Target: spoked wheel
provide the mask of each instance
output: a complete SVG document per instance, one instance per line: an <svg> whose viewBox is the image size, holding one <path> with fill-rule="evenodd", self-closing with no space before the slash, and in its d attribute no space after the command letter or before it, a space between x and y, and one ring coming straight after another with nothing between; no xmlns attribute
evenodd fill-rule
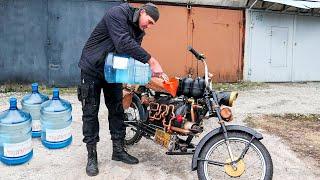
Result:
<svg viewBox="0 0 320 180"><path fill-rule="evenodd" d="M142 133L140 129L135 126L134 125L140 122L144 112L144 111L138 96L134 95L132 99L132 102L129 108L125 109L124 111L126 118L125 125L126 123L126 132L125 141L124 141L126 145L132 145L135 143L136 143L142 138L141 133Z"/></svg>
<svg viewBox="0 0 320 180"><path fill-rule="evenodd" d="M205 161L198 161L198 168L197 170L199 179L203 180L208 179L235 179L252 180L250 179L259 180L268 180L272 179L273 171L273 167L272 160L269 153L263 144L259 141L255 139L252 141L248 150L243 159L237 162L235 167L227 164L223 165L217 165L209 162L216 162L227 163L231 162L230 159L226 143L223 134L221 134L208 141L201 151L200 156L201 159L205 159ZM230 143L230 147L234 156L235 160L238 159L248 143L250 142L252 136L242 132L229 132L228 135Z"/></svg>

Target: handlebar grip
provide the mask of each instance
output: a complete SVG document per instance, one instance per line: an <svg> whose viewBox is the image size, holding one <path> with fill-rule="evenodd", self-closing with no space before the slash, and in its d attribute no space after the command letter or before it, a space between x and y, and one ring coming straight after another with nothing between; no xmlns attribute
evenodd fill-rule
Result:
<svg viewBox="0 0 320 180"><path fill-rule="evenodd" d="M188 50L193 54L194 54L195 57L199 60L204 59L204 56L203 55L199 53L194 49L190 46L188 46Z"/></svg>

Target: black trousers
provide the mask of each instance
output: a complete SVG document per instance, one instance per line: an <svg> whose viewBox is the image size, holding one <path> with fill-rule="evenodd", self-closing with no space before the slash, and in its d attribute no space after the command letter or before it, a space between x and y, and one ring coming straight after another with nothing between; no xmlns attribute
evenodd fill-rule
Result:
<svg viewBox="0 0 320 180"><path fill-rule="evenodd" d="M99 124L98 115L100 102L100 98L101 90L103 90L105 102L109 112L108 114L109 128L112 140L120 140L124 139L125 135L124 112L122 104L122 84L118 83L108 83L103 79L91 76L81 71L81 82L78 88L78 98L82 104L83 117L82 115L83 126L82 128L84 137L83 142L89 145L93 145L99 142Z"/></svg>

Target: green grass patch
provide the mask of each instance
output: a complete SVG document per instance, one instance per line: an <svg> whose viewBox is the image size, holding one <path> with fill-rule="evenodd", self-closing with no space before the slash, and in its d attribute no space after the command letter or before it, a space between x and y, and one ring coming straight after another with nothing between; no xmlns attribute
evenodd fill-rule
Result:
<svg viewBox="0 0 320 180"><path fill-rule="evenodd" d="M18 92L31 92L31 84L22 84L12 83L8 83L6 84L0 85L0 93ZM39 90L41 93L48 94L52 94L53 87L49 87L43 84L39 84ZM77 88L76 87L72 87L64 88L66 87L63 87L59 88L60 93L75 93L77 92Z"/></svg>
<svg viewBox="0 0 320 180"><path fill-rule="evenodd" d="M265 87L269 86L265 83L249 82L241 81L243 82L231 83L213 83L213 87L215 90L222 91L240 91L254 89Z"/></svg>
<svg viewBox="0 0 320 180"><path fill-rule="evenodd" d="M269 86L265 83L247 82L238 82L236 83L213 83L213 88L218 91L240 91L253 89L265 87ZM8 83L0 85L0 93L19 92L31 92L31 84L25 84L11 83ZM53 88L45 85L46 84L39 84L39 91L46 94L51 94ZM61 87L59 88L61 93L75 93L77 92L76 87L70 87L64 88L66 87Z"/></svg>

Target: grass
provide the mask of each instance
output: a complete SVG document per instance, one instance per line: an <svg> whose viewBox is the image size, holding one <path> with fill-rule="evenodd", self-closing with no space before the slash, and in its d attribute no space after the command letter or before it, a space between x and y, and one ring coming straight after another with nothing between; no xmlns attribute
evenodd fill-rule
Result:
<svg viewBox="0 0 320 180"><path fill-rule="evenodd" d="M287 113L285 114L275 114L265 115L260 119L251 115L247 116L245 120L248 126L255 128L261 128L260 125L263 124L268 125L268 121L275 120L280 122L278 123L283 123L288 121L291 122L301 122L320 123L320 114L307 114L291 113Z"/></svg>
<svg viewBox="0 0 320 180"><path fill-rule="evenodd" d="M288 113L283 115L275 114L274 114L269 115L275 118L282 118L290 120L299 121L319 121L320 123L320 115L318 114L304 114L292 113Z"/></svg>
<svg viewBox="0 0 320 180"><path fill-rule="evenodd" d="M264 87L268 86L267 85L266 83L244 82L238 82L236 83L213 83L213 88L218 91L240 91L254 89ZM31 90L31 84L25 84L11 83L8 83L0 85L0 93L17 92L30 92ZM39 91L40 91L46 94L51 94L53 88L47 86L43 84L39 84ZM61 93L76 93L76 87L69 87L67 88L59 88Z"/></svg>
<svg viewBox="0 0 320 180"><path fill-rule="evenodd" d="M23 84L11 83L8 83L0 85L0 93L18 92L31 92L31 84ZM39 84L39 91L45 94L52 94L52 87L49 87L43 84ZM60 93L75 93L77 92L77 88L75 87L70 87L66 88L62 87L64 88L59 88Z"/></svg>
<svg viewBox="0 0 320 180"><path fill-rule="evenodd" d="M242 82L232 83L213 83L213 87L215 90L222 91L240 91L254 89L258 88L265 87L268 85L265 83L250 82L240 81Z"/></svg>
<svg viewBox="0 0 320 180"><path fill-rule="evenodd" d="M312 164L320 168L320 114L282 114L284 115L276 114L271 115L255 116L248 116L245 120L248 126L265 130L270 134L274 134L282 138L290 147L294 151L302 158L307 162Z"/></svg>

